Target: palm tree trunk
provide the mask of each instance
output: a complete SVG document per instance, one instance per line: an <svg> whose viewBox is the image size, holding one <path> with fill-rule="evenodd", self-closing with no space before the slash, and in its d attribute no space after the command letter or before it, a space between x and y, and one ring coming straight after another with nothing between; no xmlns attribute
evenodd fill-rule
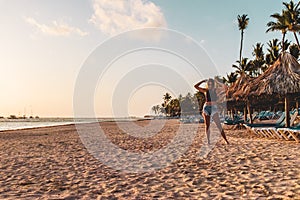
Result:
<svg viewBox="0 0 300 200"><path fill-rule="evenodd" d="M297 37L296 32L293 32L295 38L299 49L300 49L299 41Z"/></svg>
<svg viewBox="0 0 300 200"><path fill-rule="evenodd" d="M241 30L241 38L240 49L240 53L239 58L240 64L241 66L242 55L243 41L243 36L244 32L245 31Z"/></svg>
<svg viewBox="0 0 300 200"><path fill-rule="evenodd" d="M286 33L284 31L282 39L282 52L284 52L285 51L284 44L285 37Z"/></svg>

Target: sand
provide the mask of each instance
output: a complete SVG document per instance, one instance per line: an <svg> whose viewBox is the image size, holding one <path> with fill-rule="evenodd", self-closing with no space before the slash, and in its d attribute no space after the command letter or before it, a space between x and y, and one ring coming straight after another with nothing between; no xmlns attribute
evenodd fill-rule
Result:
<svg viewBox="0 0 300 200"><path fill-rule="evenodd" d="M187 132L193 127L199 127L197 134L185 153L167 166L157 170L134 173L130 173L112 168L91 155L82 143L74 125L70 125L0 132L0 199L261 199L300 199L300 143L258 138L243 130L234 130L226 129L227 137L231 144L227 146L224 141L219 140L206 157L200 157L199 150L203 148L204 124L186 124L182 125L176 120L169 120L159 133L149 138L137 138L125 134L118 128L114 122L104 122L100 125L106 132L107 136L116 145L127 151L138 153L143 152L153 152L165 147L171 142L179 126L183 127ZM140 126L146 126L150 121L140 121L135 123Z"/></svg>

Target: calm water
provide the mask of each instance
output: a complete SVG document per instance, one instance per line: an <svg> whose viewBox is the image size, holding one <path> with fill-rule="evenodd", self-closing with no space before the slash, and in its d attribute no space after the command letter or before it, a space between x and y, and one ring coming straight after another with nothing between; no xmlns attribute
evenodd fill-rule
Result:
<svg viewBox="0 0 300 200"><path fill-rule="evenodd" d="M13 130L31 128L41 127L54 126L71 124L80 123L84 123L95 122L95 120L91 119L78 119L74 120L73 118L43 118L39 119L17 119L13 120L5 119L0 119L0 131L9 130ZM98 122L105 121L116 121L123 120L130 121L135 120L137 119L127 118L120 118L116 119L110 118L100 118L96 120L100 121Z"/></svg>

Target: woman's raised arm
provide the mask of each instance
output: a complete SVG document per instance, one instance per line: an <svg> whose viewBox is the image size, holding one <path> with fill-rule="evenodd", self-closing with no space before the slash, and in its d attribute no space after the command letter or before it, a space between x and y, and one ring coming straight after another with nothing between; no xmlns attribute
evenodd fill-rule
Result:
<svg viewBox="0 0 300 200"><path fill-rule="evenodd" d="M200 87L201 84L207 81L206 79L204 80L203 80L194 85L195 88L199 91L203 93L207 92L207 89L205 88Z"/></svg>

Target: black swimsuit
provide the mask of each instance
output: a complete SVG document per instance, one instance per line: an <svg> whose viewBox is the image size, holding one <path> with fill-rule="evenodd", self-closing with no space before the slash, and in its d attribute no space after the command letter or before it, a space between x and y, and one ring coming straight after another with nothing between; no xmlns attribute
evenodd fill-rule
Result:
<svg viewBox="0 0 300 200"><path fill-rule="evenodd" d="M206 114L204 115L210 116L214 116L217 112L218 114L218 109L216 105L208 105L204 104L203 111ZM217 95L215 90L208 90L206 93L206 102L213 102L217 101Z"/></svg>
<svg viewBox="0 0 300 200"><path fill-rule="evenodd" d="M217 95L215 90L208 90L206 93L206 102L212 102L217 101Z"/></svg>

